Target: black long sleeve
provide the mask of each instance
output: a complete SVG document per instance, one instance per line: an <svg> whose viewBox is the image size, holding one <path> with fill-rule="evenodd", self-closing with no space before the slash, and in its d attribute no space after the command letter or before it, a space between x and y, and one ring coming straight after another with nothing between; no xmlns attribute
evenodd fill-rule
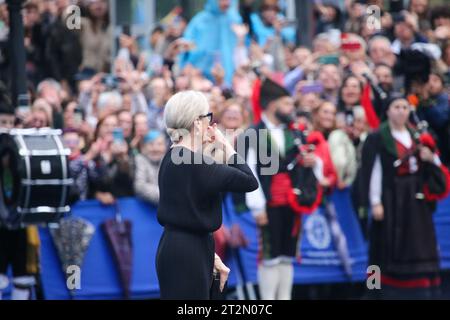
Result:
<svg viewBox="0 0 450 320"><path fill-rule="evenodd" d="M228 159L227 164L214 164L195 167L196 173L200 181L200 184L205 186L205 191L209 193L228 192L250 192L258 188L258 183L251 170L238 154L234 154Z"/></svg>
<svg viewBox="0 0 450 320"><path fill-rule="evenodd" d="M219 164L210 162L198 164L194 162L177 164L172 160L175 152L184 158L193 160L195 153L185 148L175 147L168 152L161 163L159 175L160 201L158 211L158 220L164 226L174 227L197 232L211 232L216 230L220 227L222 220L222 192L250 192L257 189L258 183L251 171L239 155L235 154L228 160L228 164Z"/></svg>

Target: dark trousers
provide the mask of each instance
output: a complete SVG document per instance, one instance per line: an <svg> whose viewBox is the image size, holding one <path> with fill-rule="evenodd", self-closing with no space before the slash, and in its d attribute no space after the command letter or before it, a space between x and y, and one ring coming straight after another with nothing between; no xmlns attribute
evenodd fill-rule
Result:
<svg viewBox="0 0 450 320"><path fill-rule="evenodd" d="M4 228L0 227L0 274L6 274L9 265L13 266L12 267L13 276L16 277L24 276L28 275L26 266L27 262L27 234L26 229L11 230Z"/></svg>
<svg viewBox="0 0 450 320"><path fill-rule="evenodd" d="M298 242L299 232L296 232L293 236L292 232L298 216L294 213L290 207L285 206L281 207L267 207L268 224L261 228L262 244L262 259L272 259L281 256L295 257L298 252Z"/></svg>

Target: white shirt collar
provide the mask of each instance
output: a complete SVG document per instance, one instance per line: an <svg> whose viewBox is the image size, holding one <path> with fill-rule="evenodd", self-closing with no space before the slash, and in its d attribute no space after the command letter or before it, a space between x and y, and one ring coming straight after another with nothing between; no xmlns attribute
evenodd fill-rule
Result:
<svg viewBox="0 0 450 320"><path fill-rule="evenodd" d="M277 125L273 124L264 113L263 113L261 117L262 120L265 124L267 128L267 129L271 130L276 129L283 129L283 131L286 127L286 125L285 124L281 124Z"/></svg>

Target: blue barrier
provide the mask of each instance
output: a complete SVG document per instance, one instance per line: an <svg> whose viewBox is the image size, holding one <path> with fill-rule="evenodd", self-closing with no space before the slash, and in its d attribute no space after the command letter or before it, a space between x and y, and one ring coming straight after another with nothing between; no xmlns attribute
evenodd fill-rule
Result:
<svg viewBox="0 0 450 320"><path fill-rule="evenodd" d="M322 209L304 218L302 222L303 229L300 242L301 258L301 263L295 262L294 281L299 284L356 281L361 281L365 279L367 262L366 246L358 222L351 206L348 190L343 191L336 191L331 198L335 205L339 222L346 237L349 249L353 272L351 279L345 275L332 240L330 230L323 213ZM258 231L250 213L236 215L229 197L225 201L225 209L224 216L229 218L224 220L225 224L231 224L228 220L239 223L249 241L249 247L240 250L244 276L246 280L255 283L257 279L257 253Z"/></svg>
<svg viewBox="0 0 450 320"><path fill-rule="evenodd" d="M312 225L309 231L304 231L301 243L302 263L295 265L295 282L300 284L353 281L362 281L365 277L367 259L366 254L366 246L349 200L348 191L338 191L332 196L341 226L347 238L352 264L353 274L351 279L344 274L342 267L336 257L336 252L333 243L328 240L329 229L323 218L323 213L320 211L304 219L303 226ZM111 253L100 225L104 220L114 217L114 208L100 205L96 200L76 204L73 208L73 215L88 220L95 226L96 230L81 267L81 289L75 291L73 299L121 299L122 295L118 276ZM124 218L133 221L134 264L131 290L132 298L156 298L160 295L155 269L155 255L162 230L156 219L156 209L140 200L129 198L118 200ZM230 253L226 262L232 269L228 284L233 287L237 281L238 262L235 256L239 255L245 281L256 283L257 251L257 230L252 216L248 213L237 215L234 211L228 197L224 203L224 224L229 226L233 223L239 223L249 241L249 247ZM46 299L69 299L70 297L54 245L47 228L40 228L41 250L42 280ZM443 269L450 269L450 197L439 203L435 217L436 231L440 246Z"/></svg>
<svg viewBox="0 0 450 320"><path fill-rule="evenodd" d="M72 210L73 216L80 217L89 221L93 224L96 230L86 254L81 270L81 289L74 292L74 299L118 299L122 297L122 293L117 272L111 252L100 224L106 220L114 217L114 208L109 206L102 206L97 201L91 200L76 204ZM119 200L119 205L124 219L132 220L133 263L133 274L131 288L132 298L155 298L159 296L159 288L155 270L155 257L159 240L162 230L156 219L156 209L141 201L130 198ZM62 271L60 263L48 229L40 228L40 234L42 247L41 252L42 280L46 299L70 299L66 284L65 276Z"/></svg>

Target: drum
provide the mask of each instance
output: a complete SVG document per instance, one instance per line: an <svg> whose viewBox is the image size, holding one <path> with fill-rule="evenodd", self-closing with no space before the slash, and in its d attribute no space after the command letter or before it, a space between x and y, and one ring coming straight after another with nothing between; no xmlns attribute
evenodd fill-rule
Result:
<svg viewBox="0 0 450 320"><path fill-rule="evenodd" d="M10 199L12 206L11 214L18 214L22 224L50 223L59 220L62 216L70 211L67 200L73 180L70 176L68 164L69 149L64 148L61 138L61 131L48 128L33 129L12 129L9 133L12 144L15 148L10 157L10 169L14 176L13 193Z"/></svg>

